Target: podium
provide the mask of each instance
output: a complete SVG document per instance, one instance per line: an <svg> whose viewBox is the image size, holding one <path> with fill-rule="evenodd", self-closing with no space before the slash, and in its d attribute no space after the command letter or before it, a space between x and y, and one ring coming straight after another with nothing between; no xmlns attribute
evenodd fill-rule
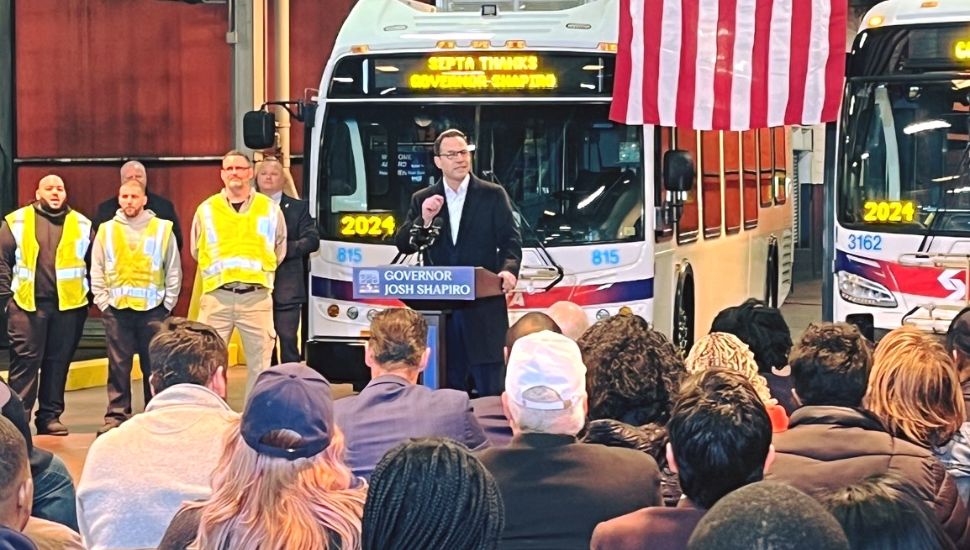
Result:
<svg viewBox="0 0 970 550"><path fill-rule="evenodd" d="M430 388L435 389L447 386L445 378L447 356L446 325L448 317L456 310L466 307L477 299L502 295L502 279L496 274L482 267L459 266L416 266L390 265L371 268L354 268L353 279L353 299L397 299L424 316L428 323L428 346L431 352L427 367L422 374L420 383Z"/></svg>

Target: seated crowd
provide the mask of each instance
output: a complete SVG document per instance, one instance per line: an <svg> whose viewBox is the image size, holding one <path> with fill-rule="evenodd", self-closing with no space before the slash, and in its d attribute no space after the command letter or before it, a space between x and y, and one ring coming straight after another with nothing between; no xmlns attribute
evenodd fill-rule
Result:
<svg viewBox="0 0 970 550"><path fill-rule="evenodd" d="M945 343L909 327L895 329L874 346L853 326L840 323L813 323L795 344L779 311L751 300L723 311L685 357L665 336L635 315L616 315L589 326L582 309L567 303L524 315L508 329L504 394L476 399L456 390L432 390L418 383L429 359L427 323L418 312L390 308L373 317L364 356L372 379L359 394L335 400L329 382L313 369L291 362L260 373L240 415L225 404L227 347L212 327L183 319L168 319L150 344L152 400L144 412L98 438L91 447L75 494L61 461L33 446L24 422L4 406L14 397L0 384L0 549L61 548L120 549L573 549L970 549L970 407L970 307L955 317Z"/></svg>

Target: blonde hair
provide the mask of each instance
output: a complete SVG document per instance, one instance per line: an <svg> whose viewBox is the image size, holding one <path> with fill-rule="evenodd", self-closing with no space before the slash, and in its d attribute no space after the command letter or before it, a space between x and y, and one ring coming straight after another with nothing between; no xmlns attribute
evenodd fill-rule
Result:
<svg viewBox="0 0 970 550"><path fill-rule="evenodd" d="M267 156L256 163L256 175L268 163L277 165L284 180L282 192L292 198L300 199L296 184L289 168L285 167L281 161L275 157L271 156Z"/></svg>
<svg viewBox="0 0 970 550"><path fill-rule="evenodd" d="M913 327L903 326L892 331L884 337L876 347L866 395L864 400L865 406L885 423L893 434L904 437L924 447L938 447L950 440L963 424L965 409L959 379L951 358L938 340Z"/></svg>
<svg viewBox="0 0 970 550"><path fill-rule="evenodd" d="M238 419L227 436L224 453L212 476L212 496L204 502L188 504L186 508L202 508L196 541L189 548L209 550L220 550L224 548L258 548L262 550L310 550L333 548L359 548L361 541L361 521L366 494L366 483L354 486L354 477L342 459L345 449L343 434L335 425L331 443L327 449L313 457L293 460L260 455L246 444L240 435Z"/></svg>
<svg viewBox="0 0 970 550"><path fill-rule="evenodd" d="M720 332L713 332L697 340L685 361L687 372L693 375L713 368L725 368L742 374L753 386L758 396L765 405L772 405L778 403L771 396L766 379L759 374L754 355L746 344L732 334Z"/></svg>

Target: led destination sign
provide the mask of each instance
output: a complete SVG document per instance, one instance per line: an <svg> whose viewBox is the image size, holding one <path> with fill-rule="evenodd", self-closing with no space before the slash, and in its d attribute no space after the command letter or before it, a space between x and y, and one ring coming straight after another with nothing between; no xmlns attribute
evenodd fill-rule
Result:
<svg viewBox="0 0 970 550"><path fill-rule="evenodd" d="M614 54L604 53L581 54L561 52L497 51L456 51L452 50L379 56L372 55L348 56L339 61L334 71L328 93L329 98L382 98L436 96L463 96L484 97L508 95L611 98L615 63Z"/></svg>

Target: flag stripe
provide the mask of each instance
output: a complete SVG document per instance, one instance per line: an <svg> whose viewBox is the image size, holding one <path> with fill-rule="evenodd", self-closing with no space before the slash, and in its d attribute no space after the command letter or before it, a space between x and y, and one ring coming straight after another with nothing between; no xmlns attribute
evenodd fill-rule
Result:
<svg viewBox="0 0 970 550"><path fill-rule="evenodd" d="M735 23L734 50L732 64L733 78L730 109L731 113L730 128L742 130L749 128L752 81L752 52L754 47L755 29L755 18L756 0L739 0L737 4Z"/></svg>
<svg viewBox="0 0 970 550"><path fill-rule="evenodd" d="M680 56L679 83L677 95L676 127L692 128L694 123L693 117L694 113L695 81L696 75L694 68L696 64L697 52L699 5L699 0L682 0L681 51Z"/></svg>
<svg viewBox="0 0 970 550"><path fill-rule="evenodd" d="M663 82L663 87L658 99L660 113L659 124L666 126L675 126L679 89L682 21L682 14L680 2L662 2L663 6L662 13L658 18L662 18L661 34L659 82ZM652 5L657 6L657 2L652 0Z"/></svg>
<svg viewBox="0 0 970 550"><path fill-rule="evenodd" d="M655 14L656 10L655 3L648 0L633 0L637 8L631 14L635 19L640 21L639 30L642 34L643 47L642 98L642 116L644 120L656 120L659 116L658 98L659 92L659 66L661 21Z"/></svg>
<svg viewBox="0 0 970 550"><path fill-rule="evenodd" d="M792 7L792 15L790 25L790 43L789 80L787 106L784 113L783 124L796 123L801 120L805 103L805 94L812 91L806 88L806 80L808 76L811 43L812 39L812 24L814 18L812 0L794 0Z"/></svg>
<svg viewBox="0 0 970 550"><path fill-rule="evenodd" d="M752 57L752 81L750 105L750 127L759 128L767 126L768 80L769 38L773 7L772 2L761 0L756 5L754 43Z"/></svg>
<svg viewBox="0 0 970 550"><path fill-rule="evenodd" d="M797 116L789 119L793 123L816 124L820 119L826 95L825 90L825 67L828 57L828 28L831 8L828 0L813 0L810 32L811 33L804 93L800 95L804 98L803 108Z"/></svg>
<svg viewBox="0 0 970 550"><path fill-rule="evenodd" d="M625 121L638 124L643 122L628 119L628 104L632 88L639 95L640 90L635 88L631 78L632 26L632 19L629 14L631 0L620 0L620 8L618 46L614 76L614 82L613 99L610 111L610 120Z"/></svg>
<svg viewBox="0 0 970 550"><path fill-rule="evenodd" d="M695 65L694 128L701 129L712 129L712 114L715 101L714 90L715 71L718 55L718 24L719 0L702 0L699 5L697 41L697 55Z"/></svg>
<svg viewBox="0 0 970 550"><path fill-rule="evenodd" d="M717 61L714 78L714 86L713 95L714 101L712 123L714 128L726 128L731 126L732 111L735 106L734 101L728 102L726 98L733 98L732 87L733 87L735 40L737 34L735 30L737 13L735 9L734 0L720 0L718 14L717 51Z"/></svg>
<svg viewBox="0 0 970 550"><path fill-rule="evenodd" d="M845 73L845 63L847 12L847 4L842 2L835 2L831 8L828 37L829 38L828 57L825 70L826 76L826 97L820 120L824 122L836 120L842 97L843 77Z"/></svg>
<svg viewBox="0 0 970 550"><path fill-rule="evenodd" d="M768 81L767 126L771 127L783 125L789 98L791 62L792 18L792 1L782 1L773 3L771 26L769 39L770 47L768 70Z"/></svg>

